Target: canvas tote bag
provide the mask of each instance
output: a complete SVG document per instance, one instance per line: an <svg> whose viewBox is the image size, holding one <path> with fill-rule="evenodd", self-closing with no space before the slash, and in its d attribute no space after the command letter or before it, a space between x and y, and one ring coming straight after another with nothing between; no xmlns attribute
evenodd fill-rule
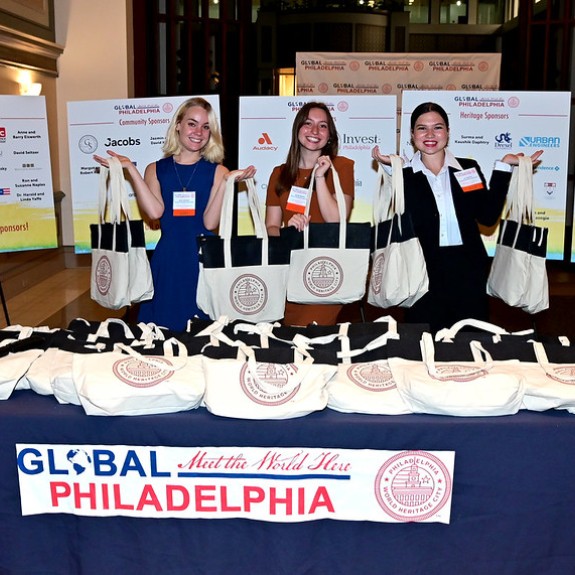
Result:
<svg viewBox="0 0 575 575"><path fill-rule="evenodd" d="M405 360L397 357L390 357L388 361L399 391L404 401L414 413L460 416L497 416L513 414L521 410L524 394L524 381L517 369L519 361L495 362L478 341L469 342L469 347L474 361L458 361L436 362L433 338L431 334L427 332L422 335L420 344L421 348L422 361Z"/></svg>
<svg viewBox="0 0 575 575"><path fill-rule="evenodd" d="M173 337L163 342L164 355L144 355L131 346L116 343L112 352L105 352L98 355L75 355L72 368L74 381L82 405L87 414L102 416L160 414L191 410L199 407L205 389L200 356L188 357L186 347Z"/></svg>
<svg viewBox="0 0 575 575"><path fill-rule="evenodd" d="M500 225L496 249L487 283L487 293L504 301L511 306L520 308L529 313L536 313L549 308L549 293L546 260L548 229L534 225L533 200L533 170L530 158L520 157L518 166L514 169L509 187L507 215Z"/></svg>
<svg viewBox="0 0 575 575"><path fill-rule="evenodd" d="M394 319L388 316L387 320L393 328L388 332L375 338L361 349L352 349L350 338L345 336L341 338L343 350L337 354L340 359L335 376L328 383L328 408L338 411L349 413L361 413L383 415L398 415L412 413L399 393L384 350L389 340L398 339L397 328ZM362 357L377 350L381 350L381 359L375 359L368 361L362 361Z"/></svg>
<svg viewBox="0 0 575 575"><path fill-rule="evenodd" d="M332 173L340 219L339 223L312 223L305 227L303 232L298 232L300 241L292 248L287 288L287 301L304 304L343 304L360 300L365 294L370 253L371 235L371 225L367 223L347 223L345 201L338 174L332 164ZM311 174L305 214L309 214L311 196L313 192L315 170Z"/></svg>
<svg viewBox="0 0 575 575"><path fill-rule="evenodd" d="M304 416L326 408L328 395L326 387L329 380L335 373L336 367L314 363L313 358L302 349L259 349L252 348L238 341L232 342L227 339L223 342L237 349L234 356L218 359L206 351L202 358L206 388L204 399L205 407L213 414L226 417L260 420L265 419L286 419Z"/></svg>
<svg viewBox="0 0 575 575"><path fill-rule="evenodd" d="M388 174L382 166L378 163L378 183L374 199L374 248L368 292L368 303L377 307L387 308L393 306L410 307L428 291L429 283L425 260L419 240L415 235L411 218L405 211L403 180L403 167L401 158L396 155L391 155L392 174Z"/></svg>
<svg viewBox="0 0 575 575"><path fill-rule="evenodd" d="M281 237L269 237L262 216L262 211L253 178L246 180L248 203L256 234L255 236L232 236L235 187L234 176L227 179L221 214L220 236L202 236L198 238L200 254L200 268L196 300L199 307L214 320L224 315L233 320L244 320L252 322L268 322L282 319L284 315L287 278L289 263L289 249Z"/></svg>
<svg viewBox="0 0 575 575"><path fill-rule="evenodd" d="M99 224L90 224L92 255L91 280L91 297L102 306L112 310L152 298L154 293L150 266L146 253L143 220L131 220L130 208L121 162L116 157L109 157L109 168L100 166L99 191Z"/></svg>

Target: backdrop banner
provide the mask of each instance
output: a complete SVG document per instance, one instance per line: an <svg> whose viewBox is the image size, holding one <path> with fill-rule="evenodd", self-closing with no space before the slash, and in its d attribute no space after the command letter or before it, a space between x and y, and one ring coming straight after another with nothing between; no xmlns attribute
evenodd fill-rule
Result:
<svg viewBox="0 0 575 575"><path fill-rule="evenodd" d="M72 194L74 218L74 240L76 253L90 252L90 224L98 223L98 183L99 165L93 158L94 154L107 157L107 149L128 157L135 163L143 176L146 165L162 158L162 149L169 124L179 105L193 96L68 102L68 130ZM150 228L157 227L153 224L146 226L146 241L148 249L153 248L159 238L159 231ZM127 184L134 220L140 217L132 187L128 179ZM202 96L209 101L219 120L219 95Z"/></svg>
<svg viewBox="0 0 575 575"><path fill-rule="evenodd" d="M58 246L54 203L54 193L52 181L45 96L7 96L1 95L0 103L0 252L7 252L54 248Z"/></svg>
<svg viewBox="0 0 575 575"><path fill-rule="evenodd" d="M450 523L450 517L455 451L397 451L357 449L258 447L190 447L99 445L16 444L22 515L62 513L84 516L118 516L193 519L199 518L220 519L240 518L274 522L302 522L323 519L396 523L414 522L433 523Z"/></svg>
<svg viewBox="0 0 575 575"><path fill-rule="evenodd" d="M497 90L499 86L501 54L486 53L344 53L298 52L296 56L297 95L323 94L330 95L369 95L394 94L400 99L403 90Z"/></svg>

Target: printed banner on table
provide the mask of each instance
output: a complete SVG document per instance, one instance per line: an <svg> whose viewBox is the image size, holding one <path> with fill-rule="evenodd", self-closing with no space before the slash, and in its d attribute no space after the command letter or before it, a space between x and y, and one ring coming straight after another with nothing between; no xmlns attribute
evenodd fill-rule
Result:
<svg viewBox="0 0 575 575"><path fill-rule="evenodd" d="M540 164L533 176L535 224L549 228L547 259L563 259L566 212L569 144L570 106L571 94L567 92L521 92L499 91L492 92L448 91L435 92L405 91L403 95L401 122L400 153L411 157L414 151L410 143L410 117L413 109L422 102L431 101L440 104L448 113L450 124L449 148L457 157L472 157L478 162L485 177L489 180L495 161L501 159L508 153L531 155L538 150L543 150ZM496 237L496 230L485 242L493 254Z"/></svg>
<svg viewBox="0 0 575 575"><path fill-rule="evenodd" d="M98 192L99 164L93 159L93 155L107 156L107 149L128 157L137 165L142 176L147 165L163 157L162 149L169 124L179 105L192 96L90 101L68 102L68 128L75 245L76 253L90 252L90 224L98 223ZM146 242L148 250L154 247L161 233L146 226ZM131 201L131 211L133 219L140 218L133 190L127 178L128 191ZM219 120L219 95L202 96L210 102Z"/></svg>
<svg viewBox="0 0 575 575"><path fill-rule="evenodd" d="M396 134L396 96L285 97L281 96L266 97L240 97L239 166L243 168L253 164L258 169L255 177L258 193L264 204L269 179L274 167L285 163L291 140L292 124L297 113L304 104L311 101L318 101L325 104L334 118L339 138L339 155L354 159L355 199L350 221L363 222L372 220L372 199L377 180L377 172L371 157L371 149L377 144L382 149L395 148ZM243 203L239 202L240 234L252 229L247 204L242 196Z"/></svg>
<svg viewBox="0 0 575 575"><path fill-rule="evenodd" d="M401 102L401 95L404 90L498 90L502 54L494 53L338 53L298 52L296 56L297 95L325 94L336 95L368 95L395 94Z"/></svg>
<svg viewBox="0 0 575 575"><path fill-rule="evenodd" d="M276 522L300 522L323 519L398 523L409 522L432 522L449 523L453 485L454 451L401 451L306 448L224 447L174 447L38 444L17 444L16 448L22 515L64 513L86 516L124 516L148 518L200 518L221 519L240 518Z"/></svg>
<svg viewBox="0 0 575 575"><path fill-rule="evenodd" d="M0 96L0 252L7 252L53 248L57 247L57 233L54 206L54 193L52 181L46 107L44 96Z"/></svg>

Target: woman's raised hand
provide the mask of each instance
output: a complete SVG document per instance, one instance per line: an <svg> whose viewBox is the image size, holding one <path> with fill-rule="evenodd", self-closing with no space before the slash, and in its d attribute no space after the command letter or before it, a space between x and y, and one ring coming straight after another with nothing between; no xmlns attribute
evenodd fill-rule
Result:
<svg viewBox="0 0 575 575"><path fill-rule="evenodd" d="M507 154L503 157L502 161L508 164L513 165L519 165L519 158L524 156L523 152L517 154ZM543 152L543 150L539 150L534 153L530 156L534 169L541 163L541 160L539 159Z"/></svg>
<svg viewBox="0 0 575 575"><path fill-rule="evenodd" d="M133 162L126 156L121 155L111 150L107 150L107 153L109 156L116 157L124 168L128 168L133 165ZM108 158L99 156L95 154L93 157L95 161L104 166L109 168Z"/></svg>
<svg viewBox="0 0 575 575"><path fill-rule="evenodd" d="M391 159L389 155L385 155L381 153L378 146L376 145L372 150L372 158L381 163L385 165L391 165Z"/></svg>
<svg viewBox="0 0 575 575"><path fill-rule="evenodd" d="M326 172L329 170L332 164L330 157L326 155L319 157L316 162L315 178L320 178L325 177Z"/></svg>
<svg viewBox="0 0 575 575"><path fill-rule="evenodd" d="M228 172L225 177L227 180L231 176L235 177L235 181L239 181L246 180L255 176L257 169L252 165L251 165L244 169L239 169Z"/></svg>

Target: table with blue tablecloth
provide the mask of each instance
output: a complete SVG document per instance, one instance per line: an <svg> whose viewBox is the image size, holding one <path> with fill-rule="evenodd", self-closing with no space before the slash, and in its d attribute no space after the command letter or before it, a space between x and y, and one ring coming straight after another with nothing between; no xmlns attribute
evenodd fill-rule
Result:
<svg viewBox="0 0 575 575"><path fill-rule="evenodd" d="M202 409L175 414L128 417L88 417L80 406L60 405L54 398L25 391L18 391L0 405L0 574L9 574L196 574L328 574L507 574L575 574L575 416L558 410L541 413L523 411L515 416L464 418L425 415L379 416L340 413L327 410L296 419L259 421L219 418ZM91 517L62 514L21 516L15 443L177 446L263 446L398 450L456 451L450 524L428 523L384 523L326 520L297 523L275 523L242 519L148 519L125 517Z"/></svg>

